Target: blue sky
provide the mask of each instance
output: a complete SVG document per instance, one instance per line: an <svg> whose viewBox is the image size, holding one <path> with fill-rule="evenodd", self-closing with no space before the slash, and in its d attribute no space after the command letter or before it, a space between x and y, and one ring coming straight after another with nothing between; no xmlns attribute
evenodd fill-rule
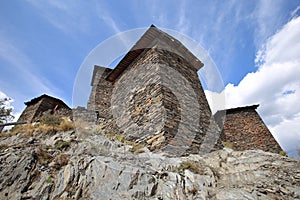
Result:
<svg viewBox="0 0 300 200"><path fill-rule="evenodd" d="M23 102L45 93L61 98L68 104L72 106L72 92L77 72L87 55L99 44L115 34L134 29L148 27L153 24L160 28L170 29L186 35L204 48L209 54L215 63L222 77L225 87L224 92L228 98L228 107L240 106L255 103L260 103L259 112L277 139L288 152L294 151L297 146L300 136L295 130L300 122L300 107L295 103L299 96L298 78L299 58L299 33L295 27L299 26L300 1L273 0L249 1L234 0L228 1L215 0L209 1L93 1L63 1L12 0L0 2L0 96L10 96L14 101L10 105L14 107L16 115L24 109ZM294 128L286 136L281 131L286 130L287 125ZM213 98L217 98L218 94L206 91ZM277 64L283 71L281 75L281 70L276 71ZM283 73L287 78L283 80Z"/></svg>

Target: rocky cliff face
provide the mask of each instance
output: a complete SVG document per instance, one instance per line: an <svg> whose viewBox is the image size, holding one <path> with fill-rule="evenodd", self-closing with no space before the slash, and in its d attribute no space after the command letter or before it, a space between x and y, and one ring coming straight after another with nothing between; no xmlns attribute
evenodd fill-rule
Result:
<svg viewBox="0 0 300 200"><path fill-rule="evenodd" d="M190 155L186 157L168 157L162 154L151 153L145 148L126 142L118 135L108 134L104 135L102 129L90 127L74 131L43 134L38 133L30 134L21 133L11 136L2 136L0 143L0 199L117 199L300 199L300 162L283 156L258 150L240 151L235 151L228 149L219 150L202 156L198 155Z"/></svg>

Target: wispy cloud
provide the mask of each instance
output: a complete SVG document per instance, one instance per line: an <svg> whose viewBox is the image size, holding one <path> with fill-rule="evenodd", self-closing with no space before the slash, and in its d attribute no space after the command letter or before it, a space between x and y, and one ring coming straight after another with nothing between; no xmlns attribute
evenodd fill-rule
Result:
<svg viewBox="0 0 300 200"><path fill-rule="evenodd" d="M181 1L180 2L179 11L178 18L179 16L177 27L176 25L176 29L180 31L182 33L186 34L190 32L190 20L188 20L186 14L187 10L186 6L186 2L187 1L183 0Z"/></svg>
<svg viewBox="0 0 300 200"><path fill-rule="evenodd" d="M14 78L18 78L21 82L25 84L30 85L30 88L34 91L42 91L42 90L46 92L53 93L54 90L59 91L57 87L56 89L47 79L42 77L34 72L36 68L34 64L27 56L27 55L14 45L12 44L11 40L1 37L0 44L0 58L6 61L10 65L15 68L16 73Z"/></svg>
<svg viewBox="0 0 300 200"><path fill-rule="evenodd" d="M299 16L298 12L300 11L300 6L299 6L291 12L291 16L292 18L297 17Z"/></svg>
<svg viewBox="0 0 300 200"><path fill-rule="evenodd" d="M104 22L107 26L111 28L115 34L121 33L122 31L116 21L117 20L114 20L113 16L109 13L107 8L106 8L105 4L101 3L97 3L96 8L97 15L100 20ZM121 36L119 38L124 45L129 49L130 48L130 44L127 39L125 36L125 38Z"/></svg>
<svg viewBox="0 0 300 200"><path fill-rule="evenodd" d="M3 63L7 63L7 67L13 69L12 74L6 74L14 79L15 84L7 83L2 80L0 85L6 88L6 91L10 91L10 95L14 93L13 98L20 100L17 102L13 102L16 111L19 112L23 109L22 101L26 98L31 98L32 96L29 97L28 95L39 95L42 93L47 93L51 95L62 94L62 91L51 83L47 78L42 76L41 74L37 73L38 69L34 62L21 50L21 47L14 44L12 39L0 35L0 59Z"/></svg>
<svg viewBox="0 0 300 200"><path fill-rule="evenodd" d="M88 33L92 30L89 22L90 12L86 11L94 8L87 5L89 4L82 3L78 4L68 0L64 1L53 0L44 2L32 0L27 0L27 2L35 8L36 8L41 17L45 18L49 23L66 34L70 36L75 37L78 32L83 33Z"/></svg>
<svg viewBox="0 0 300 200"><path fill-rule="evenodd" d="M259 49L266 39L272 35L276 30L278 28L281 26L281 20L274 20L281 17L283 4L282 6L283 1L261 0L259 0L257 3L255 8L252 14L252 19L254 20L255 24L255 33L254 38L257 49Z"/></svg>

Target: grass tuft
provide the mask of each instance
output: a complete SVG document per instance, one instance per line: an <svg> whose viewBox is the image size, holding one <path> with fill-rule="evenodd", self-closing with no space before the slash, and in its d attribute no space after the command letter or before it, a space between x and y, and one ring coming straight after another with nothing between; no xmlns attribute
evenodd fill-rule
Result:
<svg viewBox="0 0 300 200"><path fill-rule="evenodd" d="M186 170L188 170L196 174L204 174L204 170L201 165L200 165L197 163L193 161L183 161L183 162L179 164L181 165L173 170L176 172L180 172Z"/></svg>
<svg viewBox="0 0 300 200"><path fill-rule="evenodd" d="M58 140L55 144L55 148L61 150L61 151L66 150L70 147L71 143L70 141Z"/></svg>
<svg viewBox="0 0 300 200"><path fill-rule="evenodd" d="M227 141L222 141L223 146L227 148L233 149L233 144Z"/></svg>
<svg viewBox="0 0 300 200"><path fill-rule="evenodd" d="M9 148L10 147L6 144L1 144L0 147L0 152L5 150Z"/></svg>
<svg viewBox="0 0 300 200"><path fill-rule="evenodd" d="M69 160L70 156L71 155L63 153L59 155L54 159L54 163L55 163L53 167L57 170L61 169L63 166L67 165Z"/></svg>

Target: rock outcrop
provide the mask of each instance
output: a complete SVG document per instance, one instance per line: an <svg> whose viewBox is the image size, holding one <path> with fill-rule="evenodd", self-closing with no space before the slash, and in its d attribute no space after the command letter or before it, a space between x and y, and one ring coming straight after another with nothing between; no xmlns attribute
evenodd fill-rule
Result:
<svg viewBox="0 0 300 200"><path fill-rule="evenodd" d="M235 151L226 148L204 155L191 155L184 157L170 157L166 155L150 152L147 148L128 143L120 135L106 134L98 127L80 128L75 131L61 132L53 134L41 134L37 133L31 134L20 133L12 136L2 136L0 143L0 199L144 199L300 199L300 161L259 150Z"/></svg>

